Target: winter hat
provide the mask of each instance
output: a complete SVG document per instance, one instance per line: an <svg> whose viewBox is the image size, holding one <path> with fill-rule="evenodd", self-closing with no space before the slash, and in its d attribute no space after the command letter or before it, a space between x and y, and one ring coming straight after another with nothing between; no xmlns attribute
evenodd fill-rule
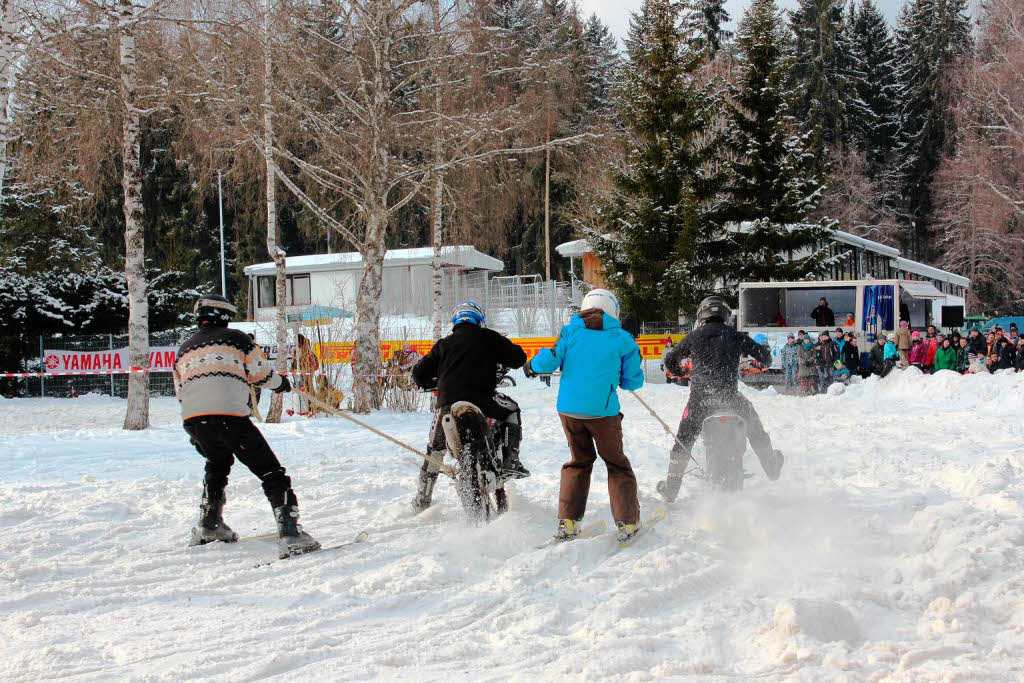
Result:
<svg viewBox="0 0 1024 683"><path fill-rule="evenodd" d="M911 335L913 339L921 340L921 335L920 331L914 331Z"/></svg>
<svg viewBox="0 0 1024 683"><path fill-rule="evenodd" d="M906 320L901 320L899 324L901 328L903 327L907 327L909 326L909 322Z"/></svg>
<svg viewBox="0 0 1024 683"><path fill-rule="evenodd" d="M897 338L896 334L894 333L889 333L887 337L887 340L891 342L895 342Z"/></svg>
<svg viewBox="0 0 1024 683"><path fill-rule="evenodd" d="M795 337L793 333L789 333L787 336L787 340L791 339L795 339Z"/></svg>

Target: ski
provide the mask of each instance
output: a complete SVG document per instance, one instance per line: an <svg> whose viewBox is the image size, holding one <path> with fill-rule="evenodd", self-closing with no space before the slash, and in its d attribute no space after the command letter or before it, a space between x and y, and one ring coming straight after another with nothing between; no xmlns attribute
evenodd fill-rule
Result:
<svg viewBox="0 0 1024 683"><path fill-rule="evenodd" d="M543 549L554 545L558 545L580 539L593 538L604 534L607 528L607 523L603 520L598 520L589 523L584 526L580 534L569 539L564 539L552 538L537 547L537 549Z"/></svg>
<svg viewBox="0 0 1024 683"><path fill-rule="evenodd" d="M629 540L619 543L620 548L624 548L629 547L639 537L645 534L648 530L652 528L659 522L663 520L667 517L667 510L665 506L661 505L656 507L652 512L648 519L641 522L637 531Z"/></svg>
<svg viewBox="0 0 1024 683"><path fill-rule="evenodd" d="M303 553L273 559L258 563L253 568L257 568L270 565L282 560L291 559L305 555L319 554L340 549L366 541L369 534L365 531L361 531L353 540L330 546L323 547Z"/></svg>
<svg viewBox="0 0 1024 683"><path fill-rule="evenodd" d="M272 541L277 540L278 536L276 532L261 535L245 536L238 538L235 542L266 541Z"/></svg>

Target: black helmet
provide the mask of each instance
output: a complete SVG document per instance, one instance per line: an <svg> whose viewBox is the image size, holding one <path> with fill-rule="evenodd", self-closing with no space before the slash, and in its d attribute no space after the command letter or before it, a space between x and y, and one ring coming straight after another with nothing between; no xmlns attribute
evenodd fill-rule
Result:
<svg viewBox="0 0 1024 683"><path fill-rule="evenodd" d="M194 311L198 325L208 324L219 326L226 326L233 316L237 314L237 309L229 300L219 295L212 294L201 297L195 304Z"/></svg>
<svg viewBox="0 0 1024 683"><path fill-rule="evenodd" d="M723 297L714 295L705 298L699 305L696 312L696 319L698 323L704 323L716 319L720 322L726 322L731 315L731 309Z"/></svg>

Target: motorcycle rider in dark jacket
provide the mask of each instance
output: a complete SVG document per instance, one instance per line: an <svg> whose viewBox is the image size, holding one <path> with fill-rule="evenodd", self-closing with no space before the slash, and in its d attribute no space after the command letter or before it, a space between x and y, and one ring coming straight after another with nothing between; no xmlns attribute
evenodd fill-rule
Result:
<svg viewBox="0 0 1024 683"><path fill-rule="evenodd" d="M670 503L676 499L687 463L692 459L691 450L706 418L718 408L732 409L745 420L748 439L769 478L774 481L780 476L783 460L782 452L772 449L771 441L751 403L738 392L740 357L750 356L764 365L771 363L771 352L767 347L756 343L748 335L725 323L732 313L723 298L710 295L699 305L696 316L699 327L685 337L665 358L666 367L674 372L685 358L691 358L693 367L690 388L690 396L679 425L676 442L671 450L667 479L658 483L657 489Z"/></svg>
<svg viewBox="0 0 1024 683"><path fill-rule="evenodd" d="M438 341L412 370L413 381L423 389L437 389L437 409L429 432L427 451L433 460L442 461L447 445L441 421L454 403L462 401L473 403L488 417L498 421L498 439L502 446L505 471L512 477L523 478L531 475L518 458L522 434L519 405L509 397L496 391L499 367L520 368L527 362L524 350L496 331L484 327L485 313L477 303L469 301L456 306L452 316L453 329L450 335ZM435 463L425 460L420 475L417 495L412 505L415 512L421 512L430 506L439 468Z"/></svg>

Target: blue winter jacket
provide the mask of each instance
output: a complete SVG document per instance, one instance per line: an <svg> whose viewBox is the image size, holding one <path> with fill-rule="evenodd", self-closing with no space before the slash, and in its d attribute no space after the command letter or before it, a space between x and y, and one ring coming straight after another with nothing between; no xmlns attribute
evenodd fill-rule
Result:
<svg viewBox="0 0 1024 683"><path fill-rule="evenodd" d="M884 359L886 360L899 358L899 354L896 346L893 342L887 341L884 346Z"/></svg>
<svg viewBox="0 0 1024 683"><path fill-rule="evenodd" d="M568 325L563 328L553 349L542 349L530 362L533 371L543 374L562 369L557 408L560 413L605 417L619 414L620 408L616 387L634 391L643 386L644 380L640 350L633 338L622 328L616 319L594 308L574 316Z"/></svg>

